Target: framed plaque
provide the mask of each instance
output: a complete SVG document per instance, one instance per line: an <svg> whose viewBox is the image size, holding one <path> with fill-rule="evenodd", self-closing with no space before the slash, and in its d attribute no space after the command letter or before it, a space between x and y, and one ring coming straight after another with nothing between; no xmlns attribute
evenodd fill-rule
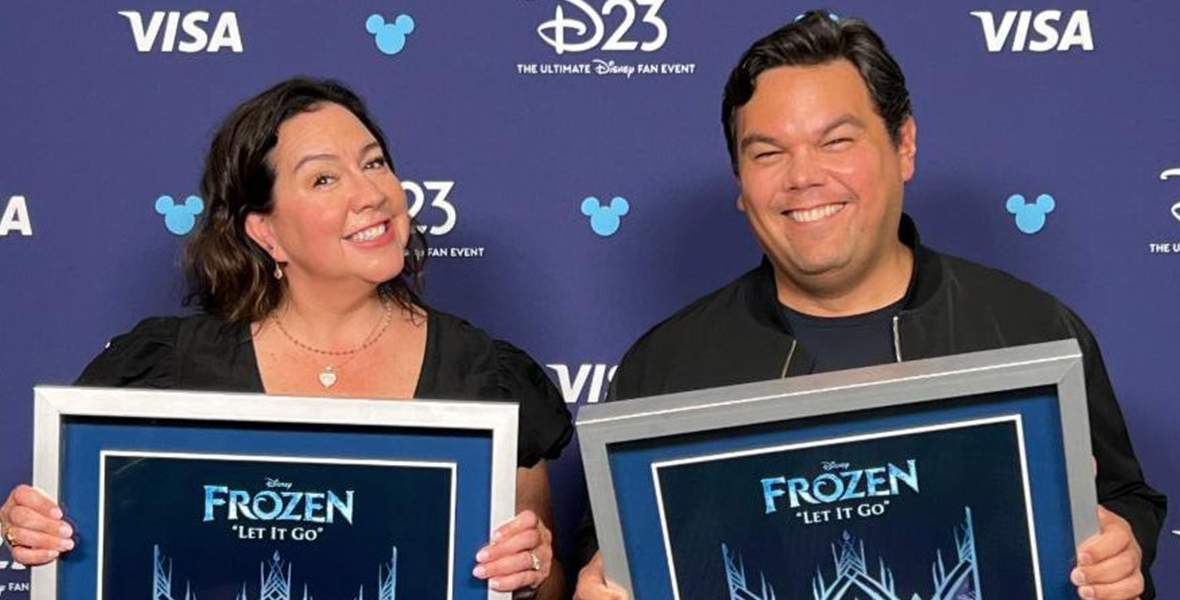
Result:
<svg viewBox="0 0 1180 600"><path fill-rule="evenodd" d="M641 600L769 600L780 599L839 600L1042 600L1077 597L1069 578L1077 543L1097 532L1095 489L1081 356L1076 341L1065 341L583 407L577 425L593 511L607 573Z"/></svg>
<svg viewBox="0 0 1180 600"><path fill-rule="evenodd" d="M487 542L494 527L514 516L518 406L509 403L363 400L270 397L261 395L57 387L35 388L34 484L58 499L76 532L76 548L51 565L32 570L32 599L51 600L148 598L158 600L272 600L436 598L442 600L508 600L471 575L476 552Z"/></svg>

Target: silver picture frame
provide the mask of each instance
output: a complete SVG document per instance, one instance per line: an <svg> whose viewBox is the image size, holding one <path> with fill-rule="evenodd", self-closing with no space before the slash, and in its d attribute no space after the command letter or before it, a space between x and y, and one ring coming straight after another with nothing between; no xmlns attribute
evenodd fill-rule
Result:
<svg viewBox="0 0 1180 600"><path fill-rule="evenodd" d="M1039 344L724 387L592 405L581 408L576 424L594 521L607 575L634 595L636 590L624 535L611 460L612 451L638 441L646 447L660 446L662 439L708 432L715 437L740 428L824 417L897 407L919 412L944 400L1051 387L1057 399L1069 505L1073 537L1079 542L1097 533L1096 496L1081 350L1074 339ZM660 484L655 462L650 471L657 497ZM675 598L676 573L668 566ZM1068 569L1063 568L1062 577L1068 577ZM667 561L673 560L668 546ZM668 544L666 526L663 543ZM683 462L693 462L691 454Z"/></svg>
<svg viewBox="0 0 1180 600"><path fill-rule="evenodd" d="M289 425L325 429L345 426L375 433L413 430L417 432L471 432L490 436L490 458L486 463L488 470L490 515L481 539L488 540L494 528L514 517L518 426L518 404L507 402L497 402L288 397L255 394L50 386L35 387L33 484L53 498L59 498L63 477L63 427L72 420L98 419L105 423L122 423L151 427L153 422L181 422L191 425L228 423L248 429ZM56 562L32 570L30 591L32 600L58 600L59 569ZM512 594L488 589L486 600L510 600ZM111 455L127 454L128 449L121 447ZM438 465L426 459L421 465ZM449 588L447 597L452 599L454 590ZM452 539L452 568L455 559Z"/></svg>

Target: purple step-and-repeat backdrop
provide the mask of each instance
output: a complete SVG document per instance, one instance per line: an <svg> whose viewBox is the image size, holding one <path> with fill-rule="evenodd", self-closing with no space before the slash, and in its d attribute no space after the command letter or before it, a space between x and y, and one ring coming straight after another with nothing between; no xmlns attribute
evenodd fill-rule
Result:
<svg viewBox="0 0 1180 600"><path fill-rule="evenodd" d="M385 130L418 218L430 226L435 249L428 270L428 300L526 348L548 371L573 407L601 401L614 366L630 343L656 321L755 264L760 255L736 203L718 112L723 80L747 44L810 6L782 1L626 0L426 0L259 2L152 0L68 2L9 0L0 5L0 475L0 490L30 478L32 385L69 382L108 339L149 314L178 314L181 286L175 266L188 224L156 213L159 197L182 204L196 192L202 157L214 127L233 105L280 79L299 74L340 78L362 93ZM937 2L849 0L830 8L867 19L880 30L908 75L919 129L918 171L905 201L930 246L1003 268L1060 296L1086 319L1099 338L1149 481L1173 497L1180 496L1180 404L1177 399L1180 275L1180 84L1175 37L1180 5L1171 0L1125 2L1018 0ZM585 504L576 446L553 469L554 498L565 544ZM1165 530L1155 573L1164 598L1180 595L1180 536L1180 518L1172 515ZM27 598L27 577L0 548L0 599ZM1055 201L1044 219L1014 218L1005 205L1013 195ZM621 217L591 219L580 211L586 198L630 207Z"/></svg>

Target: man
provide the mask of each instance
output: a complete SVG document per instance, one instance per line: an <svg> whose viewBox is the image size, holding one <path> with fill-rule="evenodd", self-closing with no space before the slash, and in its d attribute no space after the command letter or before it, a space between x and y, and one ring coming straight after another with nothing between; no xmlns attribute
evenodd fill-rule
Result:
<svg viewBox="0 0 1180 600"><path fill-rule="evenodd" d="M916 130L903 74L878 37L864 22L814 10L752 45L732 72L725 90L721 117L741 192L738 202L766 256L761 265L727 286L700 299L649 331L626 355L612 384L612 399L624 399L1076 337L1082 348L1097 476L1100 533L1079 545L1077 565L1070 575L1081 597L1105 600L1155 597L1148 574L1167 500L1145 484L1094 338L1079 318L1053 297L1004 273L921 247L914 223L902 213L904 185L915 174ZM626 593L605 579L600 554L579 575L577 599L622 598Z"/></svg>

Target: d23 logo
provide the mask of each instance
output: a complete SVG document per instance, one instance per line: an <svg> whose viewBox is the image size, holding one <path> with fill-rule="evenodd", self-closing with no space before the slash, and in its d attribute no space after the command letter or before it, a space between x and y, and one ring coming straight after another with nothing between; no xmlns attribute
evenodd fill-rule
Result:
<svg viewBox="0 0 1180 600"><path fill-rule="evenodd" d="M1160 177L1161 180L1165 181L1171 178L1180 178L1180 168L1172 168L1161 172ZM1178 201L1172 205L1170 210L1173 217L1178 221L1180 221L1180 201ZM0 227L0 234L4 233L2 227Z"/></svg>
<svg viewBox="0 0 1180 600"><path fill-rule="evenodd" d="M417 218L425 207L427 203L427 191L432 193L429 202L429 206L443 213L443 220L440 224L428 225L421 224L417 226L420 232L439 236L447 234L454 228L457 218L456 208L447 199L454 186L455 181L424 181L420 184L412 181L402 181L402 186L410 200L409 215L413 218Z"/></svg>
<svg viewBox="0 0 1180 600"><path fill-rule="evenodd" d="M205 11L196 11L184 13L177 11L153 11L146 24L140 11L118 11L119 16L126 18L131 28L137 50L141 53L148 53L154 50L169 53L175 50L183 53L216 52L227 48L235 53L243 53L243 46L236 13L226 12L219 14L211 34L206 31L213 15ZM176 43L180 32L188 38Z"/></svg>
<svg viewBox="0 0 1180 600"><path fill-rule="evenodd" d="M539 24L537 33L545 43L554 48L557 54L584 52L599 48L604 51L634 51L653 52L660 49L666 43L668 31L666 23L658 14L665 0L607 0L598 10L585 0L562 0L555 8L554 19ZM652 30L650 37L640 40L629 36L638 15L641 23L649 25ZM622 19L612 30L603 18L619 11ZM564 4L578 11L567 16ZM639 17L637 7L643 7L643 14Z"/></svg>

